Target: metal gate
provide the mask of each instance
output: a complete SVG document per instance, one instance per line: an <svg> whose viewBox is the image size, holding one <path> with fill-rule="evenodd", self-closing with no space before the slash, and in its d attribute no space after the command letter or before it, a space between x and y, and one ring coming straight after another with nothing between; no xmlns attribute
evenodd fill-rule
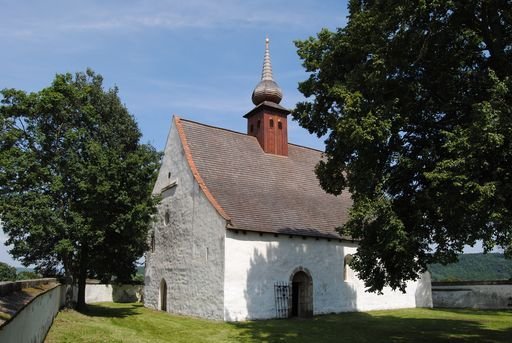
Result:
<svg viewBox="0 0 512 343"><path fill-rule="evenodd" d="M287 282L276 282L274 285L275 302L276 310L276 318L289 318L289 309L292 290L290 284Z"/></svg>

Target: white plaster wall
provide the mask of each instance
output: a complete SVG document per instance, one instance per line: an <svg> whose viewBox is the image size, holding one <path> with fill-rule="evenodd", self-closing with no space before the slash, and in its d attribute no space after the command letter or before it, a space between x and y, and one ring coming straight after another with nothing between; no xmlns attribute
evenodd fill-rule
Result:
<svg viewBox="0 0 512 343"><path fill-rule="evenodd" d="M406 294L385 289L383 295L365 292L363 282L357 279L349 282L343 281L343 262L346 254L356 253L356 244L334 240L294 237L283 235L276 237L271 234L248 233L228 231L226 235L225 252L226 258L224 289L224 319L230 321L272 318L276 316L274 293L274 283L280 281L289 282L292 272L299 267L307 269L313 278L313 310L315 314L349 311L362 311L399 308L415 307L418 300L423 305L431 303L429 290L426 286L423 292L416 293L418 282L410 282Z"/></svg>
<svg viewBox="0 0 512 343"><path fill-rule="evenodd" d="M432 293L434 308L466 308L489 309L512 309L512 284L506 284L498 285L475 285L433 286Z"/></svg>
<svg viewBox="0 0 512 343"><path fill-rule="evenodd" d="M195 180L189 167L175 126L173 125L170 132L154 193L158 192L171 182L177 181L177 185L162 194L163 199L159 205L156 221L153 228L155 233L155 250L146 254L144 298L145 307L159 309L160 282L164 278L167 284L167 312L197 316L213 319L223 319L224 238L226 222L210 203ZM164 225L165 212L169 212L170 224ZM171 179L167 178L171 171Z"/></svg>
<svg viewBox="0 0 512 343"><path fill-rule="evenodd" d="M19 312L16 315L12 320L0 328L0 342L11 343L24 343L43 342L47 333L51 326L54 318L57 314L60 308L61 292L61 286L59 285L54 288L44 293L39 295L35 298Z"/></svg>

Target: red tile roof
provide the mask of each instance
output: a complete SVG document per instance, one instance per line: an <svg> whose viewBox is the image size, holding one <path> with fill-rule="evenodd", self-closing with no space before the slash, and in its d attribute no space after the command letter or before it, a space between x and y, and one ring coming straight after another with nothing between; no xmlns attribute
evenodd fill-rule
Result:
<svg viewBox="0 0 512 343"><path fill-rule="evenodd" d="M260 232L332 238L341 238L334 229L346 222L351 204L350 193L346 192L337 197L329 194L322 190L314 171L315 166L321 158L321 151L290 144L288 157L264 153L255 137L232 131L214 127L175 117L175 124L184 147L187 160L197 181L209 200L223 218L229 221L232 228Z"/></svg>

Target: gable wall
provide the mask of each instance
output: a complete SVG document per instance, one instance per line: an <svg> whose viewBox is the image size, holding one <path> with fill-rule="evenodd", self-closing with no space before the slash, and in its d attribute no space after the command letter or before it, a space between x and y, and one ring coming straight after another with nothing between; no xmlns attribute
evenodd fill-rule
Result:
<svg viewBox="0 0 512 343"><path fill-rule="evenodd" d="M348 311L361 311L422 306L431 306L430 280L425 284L410 282L406 294L385 289L383 295L364 292L364 284L355 277L350 281L343 281L343 267L344 255L356 253L356 244L331 240L310 238L304 239L297 236L280 235L276 237L271 234L248 233L227 231L225 250L226 260L224 289L225 299L224 319L229 321L272 318L276 317L276 304L273 285L277 282L289 282L294 271L303 268L311 274L313 283L313 313L318 314Z"/></svg>
<svg viewBox="0 0 512 343"><path fill-rule="evenodd" d="M154 192L156 194L170 182L177 181L177 185L162 194L162 200L158 207L157 217L153 227L155 238L155 250L146 253L146 263L144 297L145 306L155 309L159 309L160 282L164 278L167 284L167 312L197 316L214 319L223 319L224 236L226 223L207 199L195 180L186 160L183 148L174 123L171 129ZM165 224L165 212L169 212L169 224ZM171 178L167 178L170 170Z"/></svg>

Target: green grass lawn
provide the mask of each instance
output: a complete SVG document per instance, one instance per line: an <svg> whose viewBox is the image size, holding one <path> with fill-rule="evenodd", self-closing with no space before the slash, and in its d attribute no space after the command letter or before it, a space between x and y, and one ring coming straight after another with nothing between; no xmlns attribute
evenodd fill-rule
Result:
<svg viewBox="0 0 512 343"><path fill-rule="evenodd" d="M512 342L512 311L501 311L429 309L411 309L367 312L320 316L309 319L255 321L238 323L225 323L173 315L145 308L140 304L101 303L89 306L87 311L82 313L70 310L60 311L47 337L46 342L201 342L439 342Z"/></svg>

